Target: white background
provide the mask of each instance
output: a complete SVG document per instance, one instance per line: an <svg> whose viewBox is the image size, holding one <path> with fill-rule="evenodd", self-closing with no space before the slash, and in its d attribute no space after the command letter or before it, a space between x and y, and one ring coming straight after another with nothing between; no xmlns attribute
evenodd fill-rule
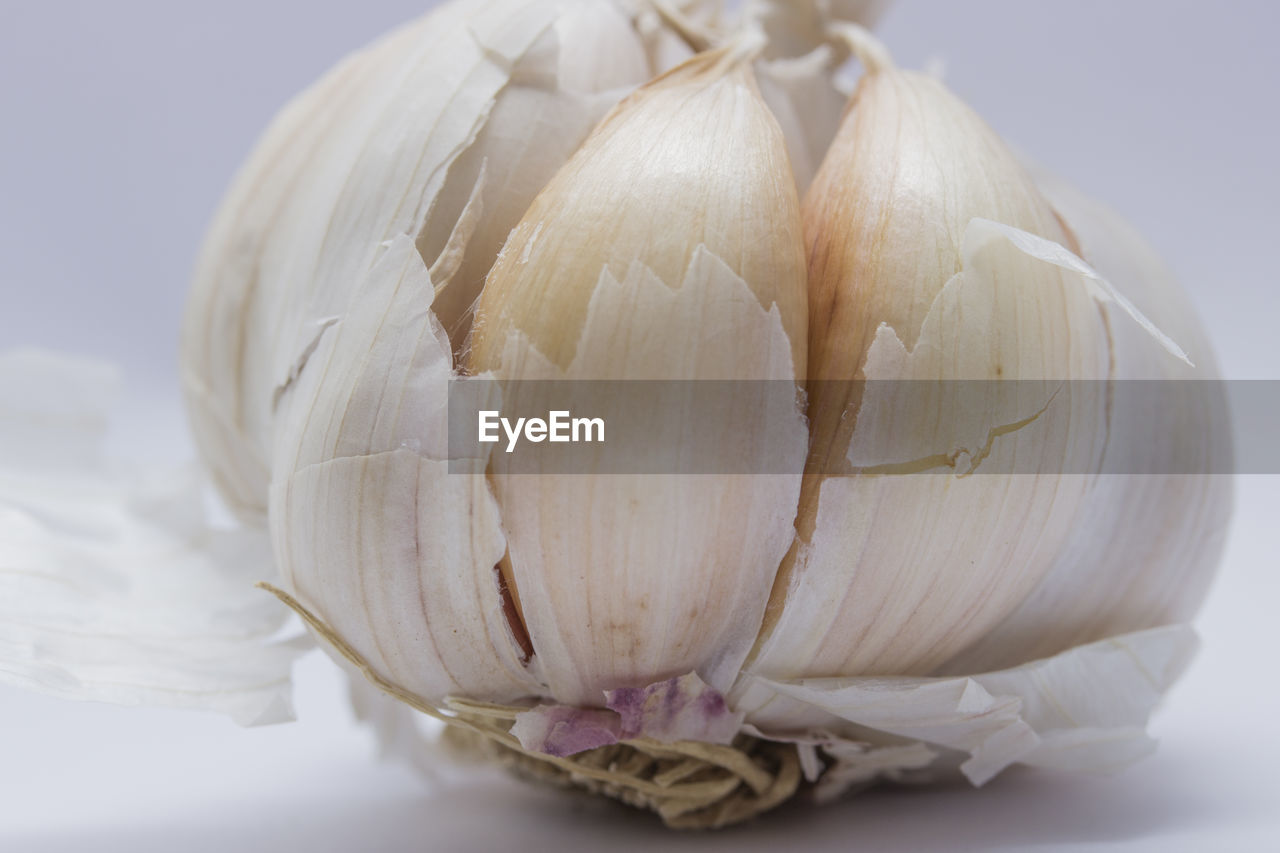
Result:
<svg viewBox="0 0 1280 853"><path fill-rule="evenodd" d="M1280 693L1275 686L1279 478L1241 478L1237 517L1221 575L1200 620L1204 651L1153 727L1164 742L1158 755L1117 778L1098 779L1012 771L982 790L876 791L824 811L791 811L714 838L667 835L645 816L543 792L486 773L431 789L405 768L374 761L371 738L351 723L335 667L317 655L298 666L300 723L248 731L214 716L63 702L0 687L0 850L542 850L576 844L617 849L768 849L789 844L836 850L1280 850ZM168 0L0 0L0 349L27 343L109 358L124 365L131 387L115 440L118 450L141 459L182 460L191 454L176 396L173 352L186 279L205 223L234 169L274 110L342 54L424 8L414 0L172 2ZM944 59L949 83L1015 145L1129 217L1178 271L1203 313L1229 378L1280 378L1280 285L1274 268L1279 239L1280 53L1272 47L1280 16L1272 2L900 0L880 30L901 65Z"/></svg>

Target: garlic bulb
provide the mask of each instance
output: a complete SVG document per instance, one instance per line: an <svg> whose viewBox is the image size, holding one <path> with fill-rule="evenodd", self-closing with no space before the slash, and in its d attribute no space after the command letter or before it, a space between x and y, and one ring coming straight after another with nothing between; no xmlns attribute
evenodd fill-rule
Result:
<svg viewBox="0 0 1280 853"><path fill-rule="evenodd" d="M1024 167L980 118L935 79L900 69L855 20L873 17L881 3L748 3L738 24L707 4L455 0L345 62L281 114L235 184L202 252L184 329L183 375L198 442L223 496L247 525L267 527L286 590L278 591L329 647L400 701L451 723L454 736L541 774L655 808L670 825L721 826L774 806L807 784L825 798L872 778L929 778L957 768L978 784L1014 762L1069 768L1113 767L1147 752L1146 716L1188 659L1195 637L1186 626L1214 570L1230 505L1226 480L1203 475L1230 467L1224 409L1210 384L1168 403L1164 438L1135 441L1135 425L1154 414L1115 390L1117 380L1215 377L1204 332L1168 277L1107 215ZM529 405L541 383L605 383L598 420L677 443L698 429L693 382L732 388L733 433L710 443L755 469L613 471L601 447L572 448L586 469L568 472L533 442L456 452L458 389L479 389L498 411ZM852 51L865 71L846 109L835 72ZM664 388L658 418L627 382ZM781 407L760 389L783 388Z"/></svg>

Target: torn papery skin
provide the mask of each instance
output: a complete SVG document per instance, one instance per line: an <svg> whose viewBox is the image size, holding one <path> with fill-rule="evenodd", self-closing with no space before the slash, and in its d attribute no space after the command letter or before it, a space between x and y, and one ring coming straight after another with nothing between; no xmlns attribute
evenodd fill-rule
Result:
<svg viewBox="0 0 1280 853"><path fill-rule="evenodd" d="M378 670L410 692L436 702L451 694L481 696L494 701L508 701L545 691L535 669L528 668L502 608L496 566L506 550L506 541L480 458L473 473L458 472L447 453L447 384L453 376L448 338L428 305L432 290L428 272L408 237L396 240L360 288L353 309L314 354L311 367L291 391L290 419L280 432L271 495L271 528L281 572L291 591ZM467 538L449 535L455 529L469 530Z"/></svg>
<svg viewBox="0 0 1280 853"><path fill-rule="evenodd" d="M187 468L147 474L124 473L101 453L110 414L106 393L113 372L100 364L34 352L0 354L0 445L21 449L20 457L0 458L0 681L71 699L216 711L248 726L293 720L290 674L293 659L313 646L306 637L281 638L285 614L253 588L253 582L276 576L265 535L253 530L212 528L206 514L202 479Z"/></svg>
<svg viewBox="0 0 1280 853"><path fill-rule="evenodd" d="M457 345L468 329L466 316L495 253L535 195L615 100L652 76L641 43L624 16L609 4L580 0L560 4L535 0L499 0L483 4L447 3L347 59L280 113L242 169L209 232L199 260L183 331L183 383L198 443L233 511L250 523L264 524L276 418L318 335L349 309L352 284L365 280L395 235L409 236L433 267L445 250L470 199L484 214L459 256L435 268L454 275L434 282L444 312L438 320ZM574 30L573 16L590 17L601 42L602 62L584 65L574 52L561 62L562 38Z"/></svg>
<svg viewBox="0 0 1280 853"><path fill-rule="evenodd" d="M1165 692L1185 668L1196 647L1195 634L1188 625L1172 625L1076 647L1049 658L1001 671L964 677L894 677L773 679L744 676L731 698L753 726L763 732L808 728L842 734L845 739L880 746L922 743L964 755L960 769L971 782L980 785L1013 763L1076 770L1115 770L1149 753L1154 745L1145 732L1147 721Z"/></svg>

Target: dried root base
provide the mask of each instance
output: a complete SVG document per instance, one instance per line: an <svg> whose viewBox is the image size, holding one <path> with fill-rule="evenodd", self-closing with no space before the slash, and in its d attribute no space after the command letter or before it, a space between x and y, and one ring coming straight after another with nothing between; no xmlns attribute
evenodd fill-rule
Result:
<svg viewBox="0 0 1280 853"><path fill-rule="evenodd" d="M695 742L660 743L643 737L564 757L526 751L510 730L518 714L525 708L453 699L442 709L384 678L347 642L289 594L267 583L258 583L293 610L325 641L357 668L380 690L447 725L446 736L452 745L469 754L494 759L524 777L612 797L635 807L653 810L673 829L714 829L738 823L772 809L794 796L801 787L802 771L795 746L741 735L729 746Z"/></svg>
<svg viewBox="0 0 1280 853"><path fill-rule="evenodd" d="M521 778L610 797L631 806L656 812L669 827L677 829L716 829L741 822L772 809L794 796L801 787L801 769L794 746L741 735L731 747L689 742L669 744L640 740L600 747L555 761L469 729L450 725L445 736L450 745L462 753L501 764Z"/></svg>

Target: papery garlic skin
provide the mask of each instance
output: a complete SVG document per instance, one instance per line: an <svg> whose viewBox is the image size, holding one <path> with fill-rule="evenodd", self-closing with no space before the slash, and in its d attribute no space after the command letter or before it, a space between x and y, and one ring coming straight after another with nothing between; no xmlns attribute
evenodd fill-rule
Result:
<svg viewBox="0 0 1280 853"><path fill-rule="evenodd" d="M196 440L229 507L249 523L264 524L273 440L284 395L317 344L348 307L353 290L382 256L385 242L402 233L415 238L435 276L440 322L459 339L466 334L469 310L495 253L532 198L618 98L652 76L641 40L620 8L593 0L454 0L349 58L283 110L243 167L210 229L199 259L183 327L182 378ZM571 42L590 29L598 46L594 61Z"/></svg>
<svg viewBox="0 0 1280 853"><path fill-rule="evenodd" d="M1037 419L1051 393L1011 382L1011 399L991 399L973 436L929 434L948 420L903 415L866 439L923 434L919 459L950 453L958 475L987 453L1010 460L1022 444L1046 455L1037 475L842 476L877 462L908 464L916 458L865 458L859 434L860 379L893 380L1104 379L1111 359L1104 325L1090 293L1061 269L1031 257L976 221L993 221L1063 243L1068 239L1032 180L991 130L939 82L923 75L886 68L866 75L804 203L810 274L810 470L800 502L797 544L779 573L764 630L748 672L778 677L927 673L1003 619L1035 587L1073 531L1073 520L1088 492L1086 479L1063 471L1083 470L1102 452L1103 412L1088 405L1068 418ZM1052 403L1070 409L1070 400L1059 395Z"/></svg>
<svg viewBox="0 0 1280 853"><path fill-rule="evenodd" d="M453 374L449 340L429 307L432 290L429 275L410 238L395 240L353 296L353 307L312 356L312 365L291 390L296 413L275 443L269 524L277 560L290 587L378 671L415 694L438 701L449 694L478 695L505 702L542 691L539 680L522 663L522 651L503 612L496 567L506 548L498 512L483 476L483 459L471 475L451 468L447 445L448 384Z"/></svg>
<svg viewBox="0 0 1280 853"><path fill-rule="evenodd" d="M761 98L748 65L732 48L697 57L640 90L608 117L532 205L494 266L480 301L468 362L474 372L489 371L516 395L527 380L798 380L804 373L806 307L799 207L781 132ZM778 562L788 547L805 441L803 418L795 407L780 426L762 422L758 410L744 409L741 427L758 458L778 453L792 476L629 475L506 474L515 463L494 456L493 481L510 547L509 584L518 594L529 635L553 696L568 704L596 705L607 688L638 687L696 670L713 688L727 691L751 645ZM617 409L624 419L626 391L619 383ZM663 411L662 418L679 423L680 411Z"/></svg>
<svg viewBox="0 0 1280 853"><path fill-rule="evenodd" d="M536 194L619 97L651 76L640 39L624 14L609 3L503 1L447 4L349 60L284 112L243 171L212 229L200 262L184 328L183 374L198 441L230 506L251 523L268 523L285 583L377 669L432 702L457 693L505 701L544 692L504 614L496 566L506 548L503 533L483 475L448 474L444 413L454 356L448 332L465 337L470 309L498 247ZM601 43L595 60L573 48L585 28Z"/></svg>

